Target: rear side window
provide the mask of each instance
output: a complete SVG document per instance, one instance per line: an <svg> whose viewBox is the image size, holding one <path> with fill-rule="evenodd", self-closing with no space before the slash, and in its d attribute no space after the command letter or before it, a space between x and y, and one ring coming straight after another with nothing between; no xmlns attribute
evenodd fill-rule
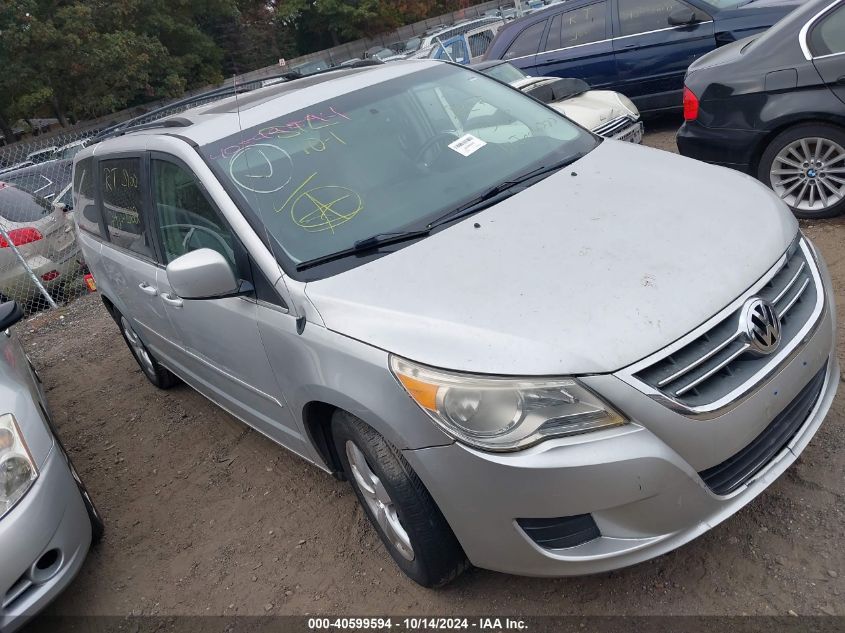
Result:
<svg viewBox="0 0 845 633"><path fill-rule="evenodd" d="M680 9L687 8L693 9L697 19L701 21L707 20L709 17L701 11L675 0L618 0L619 19L622 36L630 35L665 29L671 27L668 20L670 14Z"/></svg>
<svg viewBox="0 0 845 633"><path fill-rule="evenodd" d="M520 33L508 49L504 56L504 59L511 59L536 54L539 48L540 38L541 38L548 20L533 25L527 28Z"/></svg>
<svg viewBox="0 0 845 633"><path fill-rule="evenodd" d="M41 198L10 185L0 182L0 218L8 222L19 223L34 222L50 214L52 210L51 205L45 200Z"/></svg>
<svg viewBox="0 0 845 633"><path fill-rule="evenodd" d="M552 21L545 49L549 51L581 45L600 41L606 39L606 4L603 2L558 14Z"/></svg>
<svg viewBox="0 0 845 633"><path fill-rule="evenodd" d="M74 168L73 181L74 202L73 207L78 224L80 228L99 237L103 238L99 218L99 214L94 200L93 167L93 158L87 158L78 162Z"/></svg>
<svg viewBox="0 0 845 633"><path fill-rule="evenodd" d="M811 48L814 56L820 56L845 52L845 5L842 5L827 16L816 26L813 29L810 39Z"/></svg>
<svg viewBox="0 0 845 633"><path fill-rule="evenodd" d="M99 164L101 197L103 215L109 234L110 241L116 245L149 258L153 258L153 252L148 240L143 217L143 199L141 181L141 158L122 158L110 160L101 160Z"/></svg>

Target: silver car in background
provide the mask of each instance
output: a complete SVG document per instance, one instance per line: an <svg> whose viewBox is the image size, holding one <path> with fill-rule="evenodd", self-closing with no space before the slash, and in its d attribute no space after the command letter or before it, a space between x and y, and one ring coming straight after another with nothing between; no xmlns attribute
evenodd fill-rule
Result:
<svg viewBox="0 0 845 633"><path fill-rule="evenodd" d="M485 75L449 63L406 61L366 68L342 69L269 87L195 109L83 150L74 160L75 216L86 261L134 357L152 383L164 389L182 380L242 420L319 467L347 478L392 557L407 575L424 586L442 586L469 565L536 577L596 573L645 561L688 542L747 505L792 464L825 419L839 383L831 284L824 262L780 199L747 176L639 145L596 137L553 109ZM670 174L655 192L653 174Z"/></svg>
<svg viewBox="0 0 845 633"><path fill-rule="evenodd" d="M43 389L38 375L9 328L24 315L14 302L0 303L0 402L4 403L0 418L0 631L7 633L15 631L56 597L71 581L81 568L91 544L101 539L104 524L52 427Z"/></svg>
<svg viewBox="0 0 845 633"><path fill-rule="evenodd" d="M73 219L67 214L65 205L54 205L44 199L11 185L0 182L0 300L14 300L27 307L41 303L44 299L39 284L48 292L73 279L81 267L81 253L75 238Z"/></svg>

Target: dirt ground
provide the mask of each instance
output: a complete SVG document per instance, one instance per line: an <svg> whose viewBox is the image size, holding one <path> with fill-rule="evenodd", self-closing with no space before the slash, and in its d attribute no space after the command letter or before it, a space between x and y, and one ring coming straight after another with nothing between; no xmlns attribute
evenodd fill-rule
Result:
<svg viewBox="0 0 845 633"><path fill-rule="evenodd" d="M52 615L351 614L518 614L522 615L771 614L845 615L845 388L841 389L826 422L798 462L765 493L741 512L695 541L654 561L616 572L587 577L551 580L514 577L473 569L442 591L422 589L401 575L368 524L349 487L268 441L185 386L161 393L146 381L95 294L77 301L62 312L42 315L17 327L46 384L59 431L108 524L104 542L92 551L79 577L47 611ZM845 361L845 219L803 224L826 258L833 276L839 307L839 359ZM648 136L645 143L673 151L676 122L670 121Z"/></svg>

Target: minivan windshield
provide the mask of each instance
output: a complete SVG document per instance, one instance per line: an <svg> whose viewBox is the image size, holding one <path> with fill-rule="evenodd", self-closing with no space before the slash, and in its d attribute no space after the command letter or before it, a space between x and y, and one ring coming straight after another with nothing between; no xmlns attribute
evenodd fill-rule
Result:
<svg viewBox="0 0 845 633"><path fill-rule="evenodd" d="M429 224L505 182L556 163L576 160L597 146L598 140L546 106L484 75L448 64L438 64L312 105L205 146L200 150L244 211L259 219L271 238L280 264L295 277L297 265L349 249L373 236L430 229ZM347 269L363 262L356 256L345 261Z"/></svg>

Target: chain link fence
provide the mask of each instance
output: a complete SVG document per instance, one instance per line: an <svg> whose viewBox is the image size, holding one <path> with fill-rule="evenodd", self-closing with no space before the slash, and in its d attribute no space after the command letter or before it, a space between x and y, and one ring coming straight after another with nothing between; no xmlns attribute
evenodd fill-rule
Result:
<svg viewBox="0 0 845 633"><path fill-rule="evenodd" d="M263 69L230 80L224 87L210 90L156 108L128 121L106 127L100 122L91 122L80 129L40 136L0 148L0 301L15 300L28 313L59 307L94 288L77 241L73 215L72 176L73 156L85 147L125 129L154 123L158 119L219 99L293 78L289 67ZM444 51L442 36L436 40L431 35L460 35L468 45L468 57L481 56L496 30L504 23L498 2L487 2L460 13L460 19L444 33L444 17L457 18L455 14L404 27L392 35L415 36L424 44L414 57L430 56L439 49L445 58L458 62L455 44ZM486 18L485 22L493 26L489 33L478 33L479 18ZM363 47L377 40L360 40L354 52L363 56ZM319 53L299 59L316 57Z"/></svg>
<svg viewBox="0 0 845 633"><path fill-rule="evenodd" d="M15 300L27 313L57 307L86 292L88 287L85 278L87 270L76 239L71 188L73 156L84 147L91 137L91 133L72 132L42 140L36 139L0 149L0 300Z"/></svg>
<svg viewBox="0 0 845 633"><path fill-rule="evenodd" d="M287 74L244 83L235 83L170 103L130 120L101 129L89 129L33 139L0 148L0 301L15 300L28 314L58 307L94 289L93 280L90 276L78 243L73 215L72 174L74 156L84 148L108 137L120 134L126 129L152 124L159 119L176 114L190 108L289 79Z"/></svg>

